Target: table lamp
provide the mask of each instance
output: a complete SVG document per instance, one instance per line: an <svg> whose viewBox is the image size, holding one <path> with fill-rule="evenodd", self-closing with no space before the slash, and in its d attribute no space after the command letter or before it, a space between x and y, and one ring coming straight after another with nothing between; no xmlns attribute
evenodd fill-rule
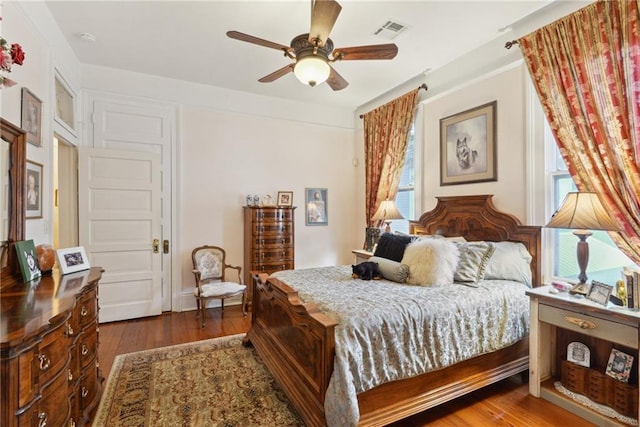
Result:
<svg viewBox="0 0 640 427"><path fill-rule="evenodd" d="M586 239L593 234L590 230L601 230L612 231L619 230L617 223L611 218L599 200L596 193L584 192L569 192L565 198L560 207L552 216L550 220L545 227L552 228L558 228L575 229L573 234L577 236L579 240L577 244L577 258L580 271L579 278L580 282L571 289L569 293L586 295L588 291L586 270L589 257L589 248Z"/></svg>
<svg viewBox="0 0 640 427"><path fill-rule="evenodd" d="M396 206L394 201L390 200L384 200L371 219L375 221L381 220L384 221L386 225L385 232L390 234L391 228L390 226L391 220L400 219L405 219L398 210Z"/></svg>

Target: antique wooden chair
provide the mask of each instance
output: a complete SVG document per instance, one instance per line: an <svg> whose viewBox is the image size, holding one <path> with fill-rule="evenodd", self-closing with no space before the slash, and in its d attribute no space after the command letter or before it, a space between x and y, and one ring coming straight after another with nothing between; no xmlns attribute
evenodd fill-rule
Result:
<svg viewBox="0 0 640 427"><path fill-rule="evenodd" d="M193 272L195 276L196 286L194 290L194 295L197 302L197 315L202 317L201 327L205 327L205 317L207 302L211 299L220 299L222 310L224 310L224 299L242 294L242 307L243 315L247 315L246 308L247 304L246 285L242 285L241 272L241 267L225 264L226 253L221 247L205 245L200 247L195 248L192 252ZM232 269L237 270L237 282L227 281L225 274L227 269Z"/></svg>

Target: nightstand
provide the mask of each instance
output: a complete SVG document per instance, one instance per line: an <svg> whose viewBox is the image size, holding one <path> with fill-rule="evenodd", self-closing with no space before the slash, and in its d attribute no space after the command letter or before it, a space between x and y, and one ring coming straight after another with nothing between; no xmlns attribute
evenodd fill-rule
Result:
<svg viewBox="0 0 640 427"><path fill-rule="evenodd" d="M371 252L364 250L351 250L354 255L354 263L357 264L367 261L372 255L373 257L373 252Z"/></svg>
<svg viewBox="0 0 640 427"><path fill-rule="evenodd" d="M561 382L566 389L589 398L628 417L640 420L638 409L638 390L639 376L638 372L640 312L612 305L604 306L582 297L573 296L566 292L557 294L550 293L551 286L543 286L526 291L530 299L530 375L529 390L531 394L556 404L597 425L624 425L616 419L603 415L556 390L555 382ZM612 347L633 356L632 376L626 384L604 374ZM567 361L567 345L572 342L580 342L587 345L590 351L590 367L583 367Z"/></svg>

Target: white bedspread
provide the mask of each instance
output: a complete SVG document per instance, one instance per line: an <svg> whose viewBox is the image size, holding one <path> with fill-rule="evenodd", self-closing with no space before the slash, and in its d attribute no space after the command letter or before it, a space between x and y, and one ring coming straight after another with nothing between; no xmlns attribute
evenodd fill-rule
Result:
<svg viewBox="0 0 640 427"><path fill-rule="evenodd" d="M529 318L529 301L525 294L526 285L516 282L497 280L480 282L477 288L456 284L433 287L404 285L385 280L371 281L352 279L350 266L338 266L277 272L273 275L298 291L300 297L306 302L314 302L326 314L338 322L336 329L334 369L325 399L325 412L329 426L354 426L360 420L356 394L370 389L383 383L417 375L440 368L511 345L528 334Z"/></svg>

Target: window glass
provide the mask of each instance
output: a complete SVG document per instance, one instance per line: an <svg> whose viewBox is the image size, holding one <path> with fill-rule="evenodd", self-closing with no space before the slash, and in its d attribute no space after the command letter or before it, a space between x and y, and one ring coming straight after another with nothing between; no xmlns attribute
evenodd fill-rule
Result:
<svg viewBox="0 0 640 427"><path fill-rule="evenodd" d="M626 266L634 266L634 264L624 253L620 251L606 231L594 231L592 235L586 240L589 245L589 259L586 273L589 281L595 280L612 285L621 278L622 268ZM553 267L553 276L578 281L579 269L577 262L577 249L578 237L573 234L573 230L567 229L551 229L552 233ZM568 192L578 191L576 187L559 152L557 145L550 132L547 132L547 144L552 144L554 161L557 169L550 174L552 182L551 188L553 192L553 211L559 207Z"/></svg>
<svg viewBox="0 0 640 427"><path fill-rule="evenodd" d="M409 221L414 219L415 206L414 205L415 167L415 127L413 124L409 133L409 137L403 170L396 199L396 206L405 219L401 220L392 220L391 225L392 231L409 232Z"/></svg>

